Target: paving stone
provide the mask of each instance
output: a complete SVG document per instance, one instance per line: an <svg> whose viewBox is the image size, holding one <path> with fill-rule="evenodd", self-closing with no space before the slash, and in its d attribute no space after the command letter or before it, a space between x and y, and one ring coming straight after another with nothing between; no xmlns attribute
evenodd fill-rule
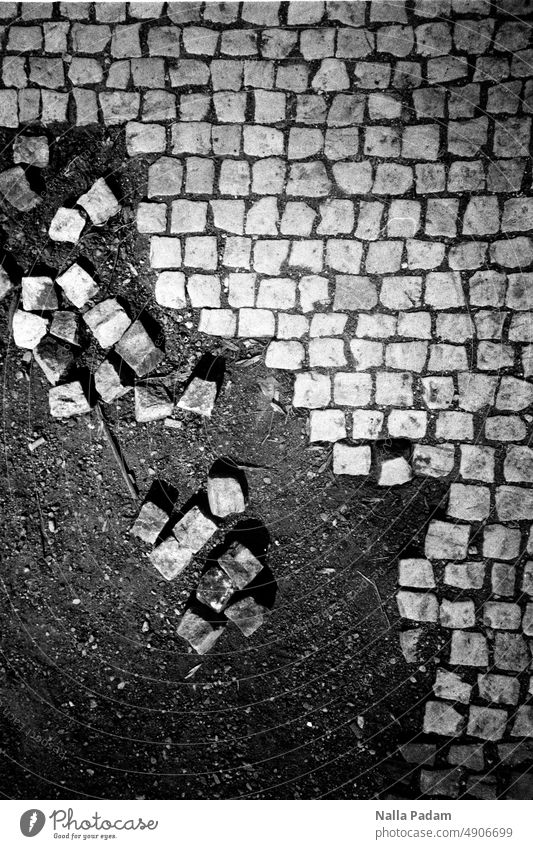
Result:
<svg viewBox="0 0 533 849"><path fill-rule="evenodd" d="M443 627L450 628L467 628L475 626L475 609L474 602L470 599L454 601L447 599L443 599L440 609L440 622Z"/></svg>
<svg viewBox="0 0 533 849"><path fill-rule="evenodd" d="M155 346L140 320L135 320L122 336L116 346L116 351L140 378L154 369L164 356L162 351Z"/></svg>
<svg viewBox="0 0 533 849"><path fill-rule="evenodd" d="M81 385L77 380L73 382L54 386L49 391L49 406L51 416L57 418L67 418L88 413L92 409L86 397Z"/></svg>
<svg viewBox="0 0 533 849"><path fill-rule="evenodd" d="M485 574L485 564L473 561L456 564L452 563L446 564L444 576L444 581L447 585L457 587L461 589L480 589L483 587Z"/></svg>
<svg viewBox="0 0 533 849"><path fill-rule="evenodd" d="M488 663L488 650L486 638L483 634L468 631L454 630L451 637L450 665L487 667Z"/></svg>
<svg viewBox="0 0 533 849"><path fill-rule="evenodd" d="M73 345L79 345L78 322L76 314L67 310L63 310L57 312L53 315L49 330L50 334Z"/></svg>
<svg viewBox="0 0 533 849"><path fill-rule="evenodd" d="M120 366L113 361L105 359L96 370L94 374L95 387L102 400L106 403L111 403L129 392L132 387L122 382ZM50 331L53 332L53 324Z"/></svg>
<svg viewBox="0 0 533 849"><path fill-rule="evenodd" d="M461 448L461 454L460 473L463 478L467 478L483 481L490 483L494 480L494 466L495 462L494 449L486 446L470 445L463 445Z"/></svg>
<svg viewBox="0 0 533 849"><path fill-rule="evenodd" d="M137 518L131 529L131 533L149 544L154 544L165 526L169 520L168 514L154 503L147 500L141 508Z"/></svg>
<svg viewBox="0 0 533 849"><path fill-rule="evenodd" d="M28 136L18 135L13 142L13 161L16 163L24 163L34 167L43 168L47 167L49 160L49 148L47 136Z"/></svg>
<svg viewBox="0 0 533 849"><path fill-rule="evenodd" d="M462 703L468 704L471 696L472 686L462 680L461 676L456 673L440 668L436 670L436 678L433 687L433 691L436 697L440 699L446 699Z"/></svg>
<svg viewBox="0 0 533 849"><path fill-rule="evenodd" d="M503 710L471 705L469 712L467 734L474 737L479 737L486 740L493 741L501 739L505 732L507 721L507 713Z"/></svg>
<svg viewBox="0 0 533 849"><path fill-rule="evenodd" d="M60 207L56 212L51 222L48 233L52 240L60 242L64 242L77 243L85 226L86 220L77 210L63 207Z"/></svg>
<svg viewBox="0 0 533 849"><path fill-rule="evenodd" d="M336 442L334 446L333 453L333 471L335 475L367 476L370 471L371 463L371 452L369 446L351 446Z"/></svg>
<svg viewBox="0 0 533 849"><path fill-rule="evenodd" d="M533 596L533 561L527 561L524 566L524 570L521 588L523 592L527 593L529 596Z"/></svg>
<svg viewBox="0 0 533 849"><path fill-rule="evenodd" d="M99 288L97 284L89 274L79 264L75 263L62 274L58 277L56 281L70 302L79 308L83 307L93 298L97 296L99 292Z"/></svg>
<svg viewBox="0 0 533 849"><path fill-rule="evenodd" d="M174 537L170 537L158 545L149 555L149 557L153 565L167 581L173 580L175 578L189 566L193 559L194 553L191 549L181 545Z"/></svg>
<svg viewBox="0 0 533 849"><path fill-rule="evenodd" d="M429 734L433 733L448 736L454 736L458 735L462 732L464 724L464 718L455 708L445 702L435 701L426 702L423 728L424 732Z"/></svg>
<svg viewBox="0 0 533 849"><path fill-rule="evenodd" d="M387 425L390 436L402 438L415 439L422 438L425 434L427 426L427 413L415 410L393 410L388 417Z"/></svg>
<svg viewBox="0 0 533 849"><path fill-rule="evenodd" d="M482 745L452 745L449 750L448 759L449 763L476 771L480 771L484 769L485 761ZM477 777L471 776L471 781L478 781Z"/></svg>
<svg viewBox="0 0 533 849"><path fill-rule="evenodd" d="M412 592L405 590L400 590L397 594L396 598L400 616L411 620L427 622L436 622L438 618L438 602L436 596L430 593L424 593Z"/></svg>
<svg viewBox="0 0 533 849"><path fill-rule="evenodd" d="M452 411L444 411L439 413L436 428L436 435L438 439L457 441L467 441L473 439L473 419L472 414Z"/></svg>
<svg viewBox="0 0 533 849"><path fill-rule="evenodd" d="M397 486L405 484L412 480L413 474L411 466L404 457L387 458L381 462L378 479L378 486Z"/></svg>
<svg viewBox="0 0 533 849"><path fill-rule="evenodd" d="M242 590L251 583L263 568L261 561L245 546L235 541L228 549L225 553L218 558L218 562L221 567L228 576L233 587L239 590Z"/></svg>
<svg viewBox="0 0 533 849"><path fill-rule="evenodd" d="M331 398L331 381L329 376L314 372L306 372L295 375L293 403L294 407L320 408L328 405Z"/></svg>
<svg viewBox="0 0 533 849"><path fill-rule="evenodd" d="M6 270L0 265L0 302L13 290L13 285L9 276Z"/></svg>
<svg viewBox="0 0 533 849"><path fill-rule="evenodd" d="M208 569L202 576L196 588L196 596L199 601L208 606L219 613L225 608L235 591L235 588L227 574L217 566Z"/></svg>
<svg viewBox="0 0 533 849"><path fill-rule="evenodd" d="M519 697L519 682L513 677L494 674L487 674L485 675L478 675L477 682L479 691L481 698L496 704L517 704Z"/></svg>
<svg viewBox="0 0 533 849"><path fill-rule="evenodd" d="M518 737L533 737L533 707L527 705L518 708L515 720L511 732L511 736Z"/></svg>
<svg viewBox="0 0 533 849"><path fill-rule="evenodd" d="M427 560L420 558L407 558L399 561L399 582L400 586L412 587L426 589L431 589L435 587L435 581L432 564Z"/></svg>
<svg viewBox="0 0 533 849"><path fill-rule="evenodd" d="M40 203L41 199L31 188L22 168L19 166L15 166L0 173L0 193L11 205L21 212L25 212L31 210Z"/></svg>
<svg viewBox="0 0 533 849"><path fill-rule="evenodd" d="M44 318L18 309L14 314L12 326L14 344L18 347L33 350L45 335L47 331L48 321Z"/></svg>
<svg viewBox="0 0 533 849"><path fill-rule="evenodd" d="M528 668L531 661L530 653L526 642L520 634L506 633L497 632L495 635L494 650L494 663L496 667L504 671L521 672Z"/></svg>
<svg viewBox="0 0 533 849"><path fill-rule="evenodd" d="M514 596L516 577L516 571L514 567L504 563L494 563L492 569L492 573L491 577L493 594L497 596Z"/></svg>
<svg viewBox="0 0 533 849"><path fill-rule="evenodd" d="M161 383L151 383L149 384L137 384L135 387L135 420L140 423L160 420L172 415L174 404L165 385Z"/></svg>
<svg viewBox="0 0 533 849"><path fill-rule="evenodd" d="M275 317L272 311L265 309L254 309L244 308L239 310L239 318L238 335L241 337L258 338L265 337L273 337L275 334Z"/></svg>
<svg viewBox="0 0 533 849"><path fill-rule="evenodd" d="M340 339L326 338L316 338L309 341L309 364L312 368L317 367L341 367L346 365L346 359L344 349L344 340Z"/></svg>
<svg viewBox="0 0 533 849"><path fill-rule="evenodd" d="M245 506L244 494L240 483L236 478L225 476L209 476L207 483L207 494L211 513L216 516L223 517L236 513L244 512Z"/></svg>
<svg viewBox="0 0 533 849"><path fill-rule="evenodd" d="M86 312L83 317L85 322L88 326L102 348L107 348L113 346L122 336L131 324L131 321L116 299L110 298L101 302Z"/></svg>
<svg viewBox="0 0 533 849"><path fill-rule="evenodd" d="M450 490L447 514L455 518L467 521L481 521L489 517L490 509L490 491L488 487L454 483L450 485Z"/></svg>
<svg viewBox="0 0 533 849"><path fill-rule="evenodd" d="M296 341L271 341L268 347L265 356L265 364L267 368L271 368L289 370L296 370L302 367L305 354L302 344Z"/></svg>
<svg viewBox="0 0 533 849"><path fill-rule="evenodd" d="M177 403L177 407L200 415L210 417L212 413L216 399L217 393L217 387L215 382L204 380L195 376Z"/></svg>
<svg viewBox="0 0 533 849"><path fill-rule="evenodd" d="M160 196L175 195L180 195L183 176L183 166L180 160L169 157L161 157L149 167L148 178L148 198Z"/></svg>
<svg viewBox="0 0 533 849"><path fill-rule="evenodd" d="M331 409L333 410L312 410L310 414L310 442L335 442L346 438L346 432L345 417L343 411Z"/></svg>
<svg viewBox="0 0 533 849"><path fill-rule="evenodd" d="M22 302L24 310L33 311L48 311L58 309L58 303L53 281L50 277L42 276L29 277L23 276L21 281L22 285Z"/></svg>
<svg viewBox="0 0 533 849"><path fill-rule="evenodd" d="M407 663L415 663L419 661L420 657L419 645L422 634L422 629L413 629L405 631L401 631L399 635L400 645L401 650Z"/></svg>
<svg viewBox="0 0 533 849"><path fill-rule="evenodd" d="M501 486L496 488L496 509L498 517L501 521L516 521L520 520L533 519L533 493L521 487L505 486Z"/></svg>
<svg viewBox="0 0 533 849"><path fill-rule="evenodd" d="M99 178L91 187L87 193L83 194L76 203L84 209L93 223L98 226L107 223L108 220L118 214L120 210L120 205L117 199L109 187L104 178Z"/></svg>
<svg viewBox="0 0 533 849"><path fill-rule="evenodd" d="M498 524L487 525L484 529L483 542L483 552L484 556L500 560L511 560L518 556L520 545L520 533L519 529L511 528Z"/></svg>
<svg viewBox="0 0 533 849"><path fill-rule="evenodd" d="M217 529L217 525L209 518L205 515L199 507L193 506L175 526L173 530L173 535L183 548L188 549L195 554L208 542L215 533Z"/></svg>
<svg viewBox="0 0 533 849"><path fill-rule="evenodd" d="M211 309L205 308L201 310L198 331L210 335L225 337L231 337L235 336L237 324L237 318L234 312L228 309ZM239 335L252 335L252 333L244 334L240 332Z"/></svg>
<svg viewBox="0 0 533 849"><path fill-rule="evenodd" d="M263 623L266 610L263 606L257 603L253 597L250 596L232 603L225 610L226 617L236 625L246 637L254 633Z"/></svg>
<svg viewBox="0 0 533 849"><path fill-rule="evenodd" d="M67 373L74 361L74 357L71 348L55 339L51 336L45 336L33 350L33 355L36 363L39 365L49 382L53 385L57 384L62 377Z"/></svg>
<svg viewBox="0 0 533 849"><path fill-rule="evenodd" d="M338 405L358 407L363 407L370 403L372 388L372 379L370 374L354 374L343 372L339 372L334 377L334 402Z"/></svg>
<svg viewBox="0 0 533 849"><path fill-rule="evenodd" d="M467 556L467 552L470 529L469 525L454 524L436 520L432 520L429 525L425 541L425 554L430 560L434 559L439 560L465 560Z"/></svg>

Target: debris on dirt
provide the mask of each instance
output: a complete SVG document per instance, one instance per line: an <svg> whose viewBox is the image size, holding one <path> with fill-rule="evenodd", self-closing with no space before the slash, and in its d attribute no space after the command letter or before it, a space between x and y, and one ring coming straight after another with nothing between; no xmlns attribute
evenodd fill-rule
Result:
<svg viewBox="0 0 533 849"><path fill-rule="evenodd" d="M417 663L420 657L419 648L419 644L422 633L422 629L412 629L400 632L399 638L401 650L407 663Z"/></svg>
<svg viewBox="0 0 533 849"><path fill-rule="evenodd" d="M84 307L88 301L98 295L99 291L99 287L93 279L78 263L75 263L62 274L57 277L56 282L62 289L69 301L75 306L80 309Z"/></svg>
<svg viewBox="0 0 533 849"><path fill-rule="evenodd" d="M48 326L48 321L43 317L27 312L20 310L16 310L13 317L12 329L14 342L17 347L21 348L34 349L46 334Z"/></svg>
<svg viewBox="0 0 533 849"><path fill-rule="evenodd" d="M211 381L207 381L198 377L194 377L177 404L179 408L207 417L211 416L215 404L217 393L217 387L215 382Z"/></svg>
<svg viewBox="0 0 533 849"><path fill-rule="evenodd" d="M109 219L117 214L120 210L120 204L104 179L100 177L92 186L89 191L79 197L77 204L83 208L93 223L98 226L105 224Z"/></svg>
<svg viewBox="0 0 533 849"><path fill-rule="evenodd" d="M106 421L99 403L95 403L95 411L99 420L102 430L110 447L129 492L131 499L138 500L138 492L120 449L113 436Z"/></svg>
<svg viewBox="0 0 533 849"><path fill-rule="evenodd" d="M28 447L29 451L33 453L36 450L40 447L46 442L45 438L41 436L29 443Z"/></svg>
<svg viewBox="0 0 533 849"><path fill-rule="evenodd" d="M151 501L146 501L142 506L138 516L134 524L131 529L131 533L149 544L154 544L159 536L164 527L169 520L168 514Z"/></svg>
<svg viewBox="0 0 533 849"><path fill-rule="evenodd" d="M49 162L49 144L46 136L27 136L17 135L13 142L13 160L15 164L21 163L38 168L44 168L48 166Z"/></svg>
<svg viewBox="0 0 533 849"><path fill-rule="evenodd" d="M246 638L251 635L263 625L266 609L265 607L257 603L252 596L248 596L235 602L227 607L224 612L227 618L235 624L241 631Z"/></svg>
<svg viewBox="0 0 533 849"><path fill-rule="evenodd" d="M77 210L65 207L59 207L52 220L48 231L51 239L58 242L66 242L76 244L79 240L82 232L85 226L86 220Z"/></svg>
<svg viewBox="0 0 533 849"><path fill-rule="evenodd" d="M0 174L0 192L9 203L20 212L25 212L34 208L41 202L41 198L32 190L30 185L22 168L18 165L4 171Z"/></svg>
<svg viewBox="0 0 533 849"><path fill-rule="evenodd" d="M91 411L91 407L79 381L72 382L52 387L49 391L49 403L51 415L56 418L67 418L87 413Z"/></svg>
<svg viewBox="0 0 533 849"><path fill-rule="evenodd" d="M173 413L174 404L164 384L160 383L151 383L147 384L137 384L135 387L135 417L137 422L141 423L155 421L169 417Z"/></svg>
<svg viewBox="0 0 533 849"><path fill-rule="evenodd" d="M242 486L237 478L229 476L213 476L209 475L207 485L207 492L210 509L214 516L222 517L226 517L232 514L244 512L245 508L245 500Z"/></svg>
<svg viewBox="0 0 533 849"><path fill-rule="evenodd" d="M33 311L52 311L58 309L58 302L53 280L47 276L22 276L22 301L24 310Z"/></svg>

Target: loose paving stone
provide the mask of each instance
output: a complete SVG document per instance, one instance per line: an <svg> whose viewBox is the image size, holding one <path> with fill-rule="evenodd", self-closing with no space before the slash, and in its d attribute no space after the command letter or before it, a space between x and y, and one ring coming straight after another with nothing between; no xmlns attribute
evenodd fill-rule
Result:
<svg viewBox="0 0 533 849"><path fill-rule="evenodd" d="M241 484L236 478L228 476L213 476L209 475L207 483L207 493L210 509L212 514L219 517L225 517L232 514L244 512L245 508L245 502L244 495Z"/></svg>
<svg viewBox="0 0 533 849"><path fill-rule="evenodd" d="M85 414L91 411L91 406L87 398L79 381L72 382L52 387L49 391L49 405L51 415L56 418L67 418Z"/></svg>
<svg viewBox="0 0 533 849"><path fill-rule="evenodd" d="M149 558L154 566L167 581L172 580L187 568L192 561L194 553L191 549L184 546L173 537L170 537L161 543L150 553Z"/></svg>
<svg viewBox="0 0 533 849"><path fill-rule="evenodd" d="M251 636L263 624L266 611L265 607L257 603L251 595L247 597L232 603L224 611L227 618L235 624L241 631L245 637Z"/></svg>
<svg viewBox="0 0 533 849"><path fill-rule="evenodd" d="M155 543L169 519L168 514L152 502L148 501L143 504L136 520L131 529L131 533L141 539L145 542L151 544Z"/></svg>
<svg viewBox="0 0 533 849"><path fill-rule="evenodd" d="M68 371L74 361L74 356L70 347L47 335L39 343L33 350L33 355L35 360L51 384L56 384Z"/></svg>
<svg viewBox="0 0 533 849"><path fill-rule="evenodd" d="M116 345L115 350L134 371L140 377L144 376L154 369L163 358L164 354L153 342L140 320L136 320L129 327Z"/></svg>
<svg viewBox="0 0 533 849"><path fill-rule="evenodd" d="M33 350L45 335L48 327L48 321L44 318L18 309L14 314L12 327L13 331L13 339L16 346L20 348L27 348Z"/></svg>
<svg viewBox="0 0 533 849"><path fill-rule="evenodd" d="M210 417L213 411L217 395L217 388L216 383L195 377L186 389L184 393L177 403L177 407L206 417Z"/></svg>
<svg viewBox="0 0 533 849"><path fill-rule="evenodd" d="M185 515L176 525L173 530L174 536L183 548L189 549L195 554L205 545L217 530L217 525L202 512L199 507L195 506L190 509Z"/></svg>
<svg viewBox="0 0 533 849"><path fill-rule="evenodd" d="M413 476L413 472L411 467L407 460L403 457L397 457L383 460L380 466L378 481L378 486L398 486L409 482Z"/></svg>
<svg viewBox="0 0 533 849"><path fill-rule="evenodd" d="M33 311L47 311L56 310L58 306L57 296L55 292L53 280L51 278L43 276L35 277L22 277L22 301L24 310Z"/></svg>
<svg viewBox="0 0 533 849"><path fill-rule="evenodd" d="M64 207L60 207L55 214L52 220L48 231L51 239L55 241L62 242L77 243L85 226L86 220L77 210Z"/></svg>
<svg viewBox="0 0 533 849"><path fill-rule="evenodd" d="M102 400L106 403L111 403L126 394L132 389L131 385L127 385L122 382L120 367L109 359L106 359L99 365L94 374L95 387Z"/></svg>
<svg viewBox="0 0 533 849"><path fill-rule="evenodd" d="M77 204L83 208L89 217L93 224L99 226L105 224L111 218L118 214L120 210L120 204L106 182L103 178L99 178L85 194L81 195L78 199Z"/></svg>
<svg viewBox="0 0 533 849"><path fill-rule="evenodd" d="M471 696L472 686L464 681L460 675L441 668L437 668L435 683L433 685L433 690L436 697L441 699L445 699L468 704Z"/></svg>
<svg viewBox="0 0 533 849"><path fill-rule="evenodd" d="M263 568L262 564L247 547L235 541L228 549L218 560L219 564L228 576L232 584L236 589L241 590L251 583Z"/></svg>
<svg viewBox="0 0 533 849"><path fill-rule="evenodd" d="M26 212L36 207L41 201L41 197L32 190L23 170L19 165L0 173L0 194L15 208L21 212Z"/></svg>
<svg viewBox="0 0 533 849"><path fill-rule="evenodd" d="M28 136L18 135L13 142L13 160L16 164L22 163L39 168L46 168L49 163L49 146L47 136Z"/></svg>
<svg viewBox="0 0 533 849"><path fill-rule="evenodd" d="M426 588L431 589L435 587L435 579L432 565L428 560L415 558L404 559L399 561L399 585L406 587Z"/></svg>
<svg viewBox="0 0 533 849"><path fill-rule="evenodd" d="M197 599L219 613L224 610L235 590L235 588L227 574L220 567L214 566L207 570L202 576L196 588L196 595Z"/></svg>
<svg viewBox="0 0 533 849"><path fill-rule="evenodd" d="M145 384L137 384L134 391L135 401L135 418L138 423L150 422L166 418L172 414L174 407L174 403L167 389L162 383L154 383Z"/></svg>
<svg viewBox="0 0 533 849"><path fill-rule="evenodd" d="M177 631L178 635L187 641L194 649L198 654L202 655L211 649L217 640L223 634L223 626L211 622L198 612L196 612L192 609L188 609L184 614L178 626Z"/></svg>
<svg viewBox="0 0 533 849"><path fill-rule="evenodd" d="M68 299L73 305L81 309L92 299L96 297L99 293L99 287L94 279L78 264L74 263L67 271L57 277L56 282L61 288Z"/></svg>
<svg viewBox="0 0 533 849"><path fill-rule="evenodd" d="M115 298L109 298L99 303L84 314L83 319L91 331L102 348L109 348L119 341L125 332L131 324L131 320Z"/></svg>

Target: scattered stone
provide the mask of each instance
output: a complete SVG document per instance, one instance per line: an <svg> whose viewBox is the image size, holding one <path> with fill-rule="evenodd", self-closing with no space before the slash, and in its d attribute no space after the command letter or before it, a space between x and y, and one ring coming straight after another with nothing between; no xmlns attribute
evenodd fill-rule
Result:
<svg viewBox="0 0 533 849"><path fill-rule="evenodd" d="M44 168L48 166L49 162L49 146L46 136L26 136L18 135L13 142L13 160L16 164L22 163L39 168Z"/></svg>
<svg viewBox="0 0 533 849"><path fill-rule="evenodd" d="M116 346L116 351L135 372L138 376L142 377L155 368L164 355L162 351L155 346L150 337L144 328L140 320L136 320L123 335Z"/></svg>
<svg viewBox="0 0 533 849"><path fill-rule="evenodd" d="M104 179L105 178L99 178L88 191L78 199L77 204L83 208L91 220L95 225L103 225L120 211L120 204Z"/></svg>
<svg viewBox="0 0 533 849"><path fill-rule="evenodd" d="M105 359L97 369L94 374L95 387L102 400L106 403L110 403L121 397L131 390L132 386L123 384L121 380L119 366L115 365L110 359Z"/></svg>
<svg viewBox="0 0 533 849"><path fill-rule="evenodd" d="M86 397L82 387L79 381L73 381L73 382L52 387L49 391L49 403L51 415L56 418L67 418L88 413L92 409Z"/></svg>
<svg viewBox="0 0 533 849"><path fill-rule="evenodd" d="M176 525L173 530L174 536L182 547L190 549L195 554L207 543L217 530L217 525L202 512L199 507L194 506L188 512Z"/></svg>
<svg viewBox="0 0 533 849"><path fill-rule="evenodd" d="M152 563L165 579L169 581L178 576L192 561L194 553L190 548L185 547L173 537L169 537L152 551L149 556Z"/></svg>
<svg viewBox="0 0 533 849"><path fill-rule="evenodd" d="M192 609L188 609L183 616L178 626L177 633L191 645L197 653L203 655L210 649L221 635L223 631L223 625L211 623L200 614Z"/></svg>
<svg viewBox="0 0 533 849"><path fill-rule="evenodd" d="M229 577L233 586L240 590L244 589L249 584L250 584L263 568L261 563L247 547L235 541L230 547L218 560L219 564Z"/></svg>
<svg viewBox="0 0 533 849"><path fill-rule="evenodd" d="M416 663L419 659L419 644L423 631L418 628L400 632L399 638L401 650L407 663Z"/></svg>
<svg viewBox="0 0 533 849"><path fill-rule="evenodd" d="M72 312L65 310L55 312L50 327L50 334L73 345L78 345L78 327L77 316Z"/></svg>
<svg viewBox="0 0 533 849"><path fill-rule="evenodd" d="M97 296L99 292L99 287L91 276L78 264L76 262L57 278L56 282L62 289L67 298L72 304L80 309L84 307L89 300Z"/></svg>
<svg viewBox="0 0 533 849"><path fill-rule="evenodd" d="M21 310L17 310L14 315L12 327L14 344L18 347L23 348L34 349L47 332L48 321L40 316L25 312Z"/></svg>
<svg viewBox="0 0 533 849"><path fill-rule="evenodd" d="M0 302L13 290L13 285L6 270L0 265Z"/></svg>
<svg viewBox="0 0 533 849"><path fill-rule="evenodd" d="M227 574L217 565L208 569L202 576L196 589L196 596L198 600L220 613L226 606L231 597L235 593L235 588Z"/></svg>
<svg viewBox="0 0 533 849"><path fill-rule="evenodd" d="M169 519L168 514L152 502L148 501L143 504L136 520L131 529L131 533L149 544L154 544Z"/></svg>
<svg viewBox="0 0 533 849"><path fill-rule="evenodd" d="M225 611L226 617L232 621L241 631L246 638L254 633L263 624L266 608L259 604L250 596L247 597L228 606Z"/></svg>
<svg viewBox="0 0 533 849"><path fill-rule="evenodd" d="M34 358L51 384L55 385L68 370L74 361L74 357L71 349L57 340L50 336L45 336L39 343L34 350Z"/></svg>
<svg viewBox="0 0 533 849"><path fill-rule="evenodd" d="M217 388L216 383L212 381L207 381L195 376L178 402L177 407L203 416L210 417L212 413L216 399L217 393Z"/></svg>
<svg viewBox="0 0 533 849"><path fill-rule="evenodd" d="M166 387L161 383L149 383L135 386L135 417L137 422L148 422L163 419L171 415L174 408L174 404Z"/></svg>
<svg viewBox="0 0 533 849"><path fill-rule="evenodd" d="M99 303L84 314L83 318L102 348L108 348L112 346L120 339L131 324L131 320L115 298L109 298Z"/></svg>
<svg viewBox="0 0 533 849"><path fill-rule="evenodd" d="M379 486L397 486L402 485L412 480L413 475L411 467L406 458L401 457L388 458L382 461L379 472L378 483Z"/></svg>
<svg viewBox="0 0 533 849"><path fill-rule="evenodd" d="M240 483L236 478L227 476L209 476L207 484L207 493L210 509L213 515L220 517L224 517L236 513L242 513L245 509L245 503L244 494Z"/></svg>
<svg viewBox="0 0 533 849"><path fill-rule="evenodd" d="M34 208L41 202L41 198L32 190L23 170L19 165L5 171L0 174L0 192L8 202L20 212L25 212Z"/></svg>
<svg viewBox="0 0 533 849"><path fill-rule="evenodd" d="M85 226L85 219L77 210L64 207L60 207L55 214L52 220L48 231L51 239L55 241L62 242L77 243Z"/></svg>
<svg viewBox="0 0 533 849"><path fill-rule="evenodd" d="M22 300L24 310L35 311L49 311L58 309L58 302L52 279L46 276L41 276L29 277L22 277Z"/></svg>

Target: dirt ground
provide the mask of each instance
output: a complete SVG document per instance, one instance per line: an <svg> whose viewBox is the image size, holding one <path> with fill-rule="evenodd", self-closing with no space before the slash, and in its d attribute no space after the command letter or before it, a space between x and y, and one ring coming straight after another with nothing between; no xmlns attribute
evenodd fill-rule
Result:
<svg viewBox="0 0 533 849"><path fill-rule="evenodd" d="M388 794L399 776L387 760L402 742L417 736L421 716L415 709L429 692L432 679L423 664L414 675L401 656L394 594L398 555L420 553L426 522L439 511L445 486L430 479L387 491L374 481L333 477L329 447L308 446L305 415L290 408L292 377L265 371L261 343L222 343L196 334L196 315L161 310L153 299L146 238L135 237L134 204L144 193L145 165L126 158L121 131L71 131L53 144L50 166L37 176L44 199L36 211L22 215L0 209L1 247L24 274L47 267L59 272L79 256L89 261L105 292L126 299L132 315L147 314L160 326L167 357L156 372L168 376L177 396L204 352L225 358L225 380L211 421L185 413L176 414L182 427L135 423L132 392L104 410L110 427L122 449L141 496L137 504L130 498L95 414L62 422L49 417L46 379L9 340L9 297L1 306L1 335L3 453L1 468L1 635L0 698L1 794L11 798L366 798ZM223 456L242 465L249 491L248 507L235 533L263 535L272 582L266 588L273 603L266 624L248 640L231 624L211 652L200 658L175 633L180 614L210 552L206 550L176 581L164 582L147 559L147 549L128 531L147 492L163 485L176 512L204 485L210 465ZM119 224L86 232L77 248L51 243L45 234L56 207L77 198L99 176L108 176L124 202ZM10 135L0 137L0 168L11 165ZM92 367L104 356L89 338L83 362ZM214 543L221 543L236 521L225 522ZM267 389L277 389L279 405L270 401ZM32 452L28 446L42 435L45 442ZM428 662L437 647L427 645Z"/></svg>

